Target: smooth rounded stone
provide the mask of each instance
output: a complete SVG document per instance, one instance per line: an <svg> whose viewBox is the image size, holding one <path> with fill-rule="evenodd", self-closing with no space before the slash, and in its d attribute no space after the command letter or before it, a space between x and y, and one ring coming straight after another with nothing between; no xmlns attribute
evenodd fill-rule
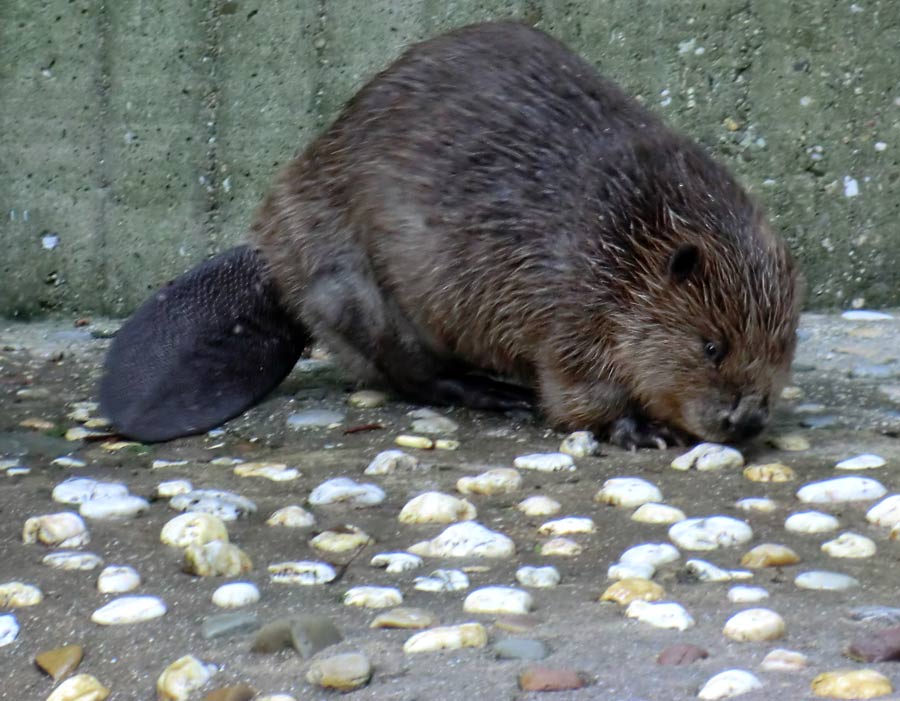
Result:
<svg viewBox="0 0 900 701"><path fill-rule="evenodd" d="M399 552L393 552L389 553L381 553L374 556L370 561L370 565L374 567L384 568L386 572L394 574L410 571L417 569L423 565L423 561L421 557L409 553Z"/></svg>
<svg viewBox="0 0 900 701"><path fill-rule="evenodd" d="M141 579L139 573L133 568L129 566L115 565L109 565L103 569L98 577L97 584L98 591L105 594L112 593L125 593L137 589L141 584Z"/></svg>
<svg viewBox="0 0 900 701"><path fill-rule="evenodd" d="M231 582L218 587L214 592L212 596L212 602L216 605L222 608L238 608L256 603L260 600L260 593L258 588L255 584L248 582Z"/></svg>
<svg viewBox="0 0 900 701"><path fill-rule="evenodd" d="M756 546L742 556L740 565L754 569L769 567L779 567L792 565L800 562L800 557L790 548L784 545L769 543L764 543Z"/></svg>
<svg viewBox="0 0 900 701"><path fill-rule="evenodd" d="M256 631L260 626L257 614L253 612L237 612L210 616L204 619L201 625L201 636L205 639L234 635L242 635Z"/></svg>
<svg viewBox="0 0 900 701"><path fill-rule="evenodd" d="M94 499L112 497L128 496L128 489L126 485L114 482L103 482L88 478L80 477L74 477L64 481L54 487L51 498L56 502L70 504L80 504Z"/></svg>
<svg viewBox="0 0 900 701"><path fill-rule="evenodd" d="M352 478L340 477L328 480L314 489L309 497L309 503L314 506L322 506L336 504L345 504L355 507L365 507L374 506L383 502L386 496L384 491L376 485L365 483L356 483Z"/></svg>
<svg viewBox="0 0 900 701"><path fill-rule="evenodd" d="M439 416L428 417L416 419L412 422L411 428L413 432L427 434L442 434L442 435L455 433L459 427L456 422L446 417L438 415Z"/></svg>
<svg viewBox="0 0 900 701"><path fill-rule="evenodd" d="M489 496L501 494L508 494L521 488L522 480L521 474L513 468L494 468L478 475L462 477L456 483L457 491L465 495L478 495Z"/></svg>
<svg viewBox="0 0 900 701"><path fill-rule="evenodd" d="M401 450L392 449L378 453L365 469L364 474L368 476L392 474L397 471L411 471L416 470L419 466L419 462L417 458Z"/></svg>
<svg viewBox="0 0 900 701"><path fill-rule="evenodd" d="M723 629L724 636L740 642L749 642L770 641L783 637L785 630L785 621L777 612L764 608L753 608L736 613L728 619Z"/></svg>
<svg viewBox="0 0 900 701"><path fill-rule="evenodd" d="M448 439L436 439L434 442L434 447L439 450L446 450L453 451L458 449L461 445L458 440Z"/></svg>
<svg viewBox="0 0 900 701"><path fill-rule="evenodd" d="M760 664L760 668L764 671L771 672L795 672L800 671L806 668L808 664L808 657L802 653L781 648L777 648L767 653Z"/></svg>
<svg viewBox="0 0 900 701"><path fill-rule="evenodd" d="M185 548L194 545L203 545L213 541L226 542L230 541L226 525L222 519L212 514L199 512L188 512L175 517L168 521L161 530L160 540L165 544L181 548Z"/></svg>
<svg viewBox="0 0 900 701"><path fill-rule="evenodd" d="M94 569L98 567L102 564L102 559L96 554L84 552L55 552L47 555L42 559L42 563L56 569L78 571L86 571Z"/></svg>
<svg viewBox="0 0 900 701"><path fill-rule="evenodd" d="M597 454L600 450L600 445L591 432L587 431L576 431L567 436L563 440L558 451L574 458L582 458Z"/></svg>
<svg viewBox="0 0 900 701"><path fill-rule="evenodd" d="M474 520L477 516L477 510L469 501L444 493L432 491L418 495L405 504L400 513L398 519L401 523L410 524L436 523L443 524Z"/></svg>
<svg viewBox="0 0 900 701"><path fill-rule="evenodd" d="M158 701L187 701L193 693L203 687L212 677L217 670L215 665L205 663L191 655L186 655L167 666L158 679L156 687Z"/></svg>
<svg viewBox="0 0 900 701"><path fill-rule="evenodd" d="M796 474L794 470L788 466L779 462L774 463L756 464L746 467L743 472L743 476L747 479L754 482L777 483L787 482L796 479Z"/></svg>
<svg viewBox="0 0 900 701"><path fill-rule="evenodd" d="M567 517L546 522L539 527L538 531L539 535L560 536L579 534L595 533L595 525L593 519L586 517Z"/></svg>
<svg viewBox="0 0 900 701"><path fill-rule="evenodd" d="M369 628L425 629L434 626L437 622L437 618L429 612L422 609L404 607L400 607L380 614L374 618Z"/></svg>
<svg viewBox="0 0 900 701"><path fill-rule="evenodd" d="M6 582L0 585L0 608L17 608L33 606L39 604L43 601L43 592L36 586L16 581Z"/></svg>
<svg viewBox="0 0 900 701"><path fill-rule="evenodd" d="M877 551L877 545L873 540L865 536L851 532L846 532L841 534L836 538L825 543L821 546L821 550L829 556L837 558L866 558L874 556Z"/></svg>
<svg viewBox="0 0 900 701"><path fill-rule="evenodd" d="M12 643L16 640L20 629L16 617L12 614L2 614L0 617L0 647L6 646Z"/></svg>
<svg viewBox="0 0 900 701"><path fill-rule="evenodd" d="M873 454L860 454L841 461L836 464L836 469L847 470L856 470L875 469L880 468L886 465L886 461L883 457Z"/></svg>
<svg viewBox="0 0 900 701"><path fill-rule="evenodd" d="M252 568L252 562L245 552L238 547L230 543L219 541L214 541L201 545L190 545L184 550L183 569L186 573L197 576L235 576L249 572Z"/></svg>
<svg viewBox="0 0 900 701"><path fill-rule="evenodd" d="M83 658L83 649L81 645L72 644L38 653L34 659L35 665L55 681L65 678L77 669Z"/></svg>
<svg viewBox="0 0 900 701"><path fill-rule="evenodd" d="M649 565L655 568L676 561L680 558L680 554L677 548L667 543L645 543L626 549L619 558L619 562L623 564L640 565Z"/></svg>
<svg viewBox="0 0 900 701"><path fill-rule="evenodd" d="M257 633L252 648L254 652L271 653L291 646L305 659L330 646L341 642L343 638L331 619L320 615L306 615L279 619L264 626Z"/></svg>
<svg viewBox="0 0 900 701"><path fill-rule="evenodd" d="M844 699L867 699L874 698L892 693L893 689L890 679L875 670L869 669L843 669L821 673L814 678L811 683L811 689L814 695L821 697Z"/></svg>
<svg viewBox="0 0 900 701"><path fill-rule="evenodd" d="M248 462L234 466L233 473L239 477L261 477L276 482L283 482L295 480L300 476L300 471L295 468L288 467L286 464L280 463Z"/></svg>
<svg viewBox="0 0 900 701"><path fill-rule="evenodd" d="M533 470L543 472L573 471L576 469L572 456L565 453L556 452L558 453L536 453L519 456L514 459L514 464L515 468Z"/></svg>
<svg viewBox="0 0 900 701"><path fill-rule="evenodd" d="M315 525L315 519L314 515L299 505L290 505L276 510L266 521L267 525L275 527L302 528L309 528Z"/></svg>
<svg viewBox="0 0 900 701"><path fill-rule="evenodd" d="M623 508L634 508L650 502L659 502L663 500L663 496L660 490L653 484L640 478L627 477L613 478L605 481L601 489L594 495L593 501Z"/></svg>
<svg viewBox="0 0 900 701"><path fill-rule="evenodd" d="M744 459L740 452L733 448L715 443L700 443L686 453L674 459L671 463L672 468L683 471L693 470L702 471L711 471L730 468L738 468L744 466Z"/></svg>
<svg viewBox="0 0 900 701"><path fill-rule="evenodd" d="M46 701L103 701L109 697L110 691L94 676L87 674L79 674L65 680L48 696Z"/></svg>
<svg viewBox="0 0 900 701"><path fill-rule="evenodd" d="M436 444L434 440L427 436L417 435L401 434L396 437L394 441L396 445L406 448L412 448L424 450L431 450L435 448Z"/></svg>
<svg viewBox="0 0 900 701"><path fill-rule="evenodd" d="M171 467L181 467L189 464L189 461L185 460L173 460L157 459L152 461L151 465L151 469L163 469ZM219 458L211 460L211 464L218 464Z"/></svg>
<svg viewBox="0 0 900 701"><path fill-rule="evenodd" d="M354 392L348 397L347 401L349 405L355 408L367 409L378 408L382 407L387 401L387 396L384 392L368 389Z"/></svg>
<svg viewBox="0 0 900 701"><path fill-rule="evenodd" d="M866 516L867 521L875 525L889 528L893 528L900 524L900 494L894 494L884 499L873 506L867 511Z"/></svg>
<svg viewBox="0 0 900 701"><path fill-rule="evenodd" d="M533 605L533 598L528 592L510 587L498 586L489 586L472 591L465 599L463 609L466 613L487 614L524 614L529 612Z"/></svg>
<svg viewBox="0 0 900 701"><path fill-rule="evenodd" d="M314 585L325 584L334 580L337 574L333 567L327 563L312 561L288 561L268 565L271 582L278 583L304 585Z"/></svg>
<svg viewBox="0 0 900 701"><path fill-rule="evenodd" d="M256 690L254 688L244 684L240 684L219 688L214 690L205 695L203 701L251 701L257 698Z"/></svg>
<svg viewBox="0 0 900 701"><path fill-rule="evenodd" d="M714 701L719 699L732 698L762 688L763 684L757 677L747 670L735 669L729 669L715 675L707 681L698 693L698 698L707 701Z"/></svg>
<svg viewBox="0 0 900 701"><path fill-rule="evenodd" d="M787 401L794 401L802 398L806 395L801 387L794 385L790 385L784 387L781 393L781 398Z"/></svg>
<svg viewBox="0 0 900 701"><path fill-rule="evenodd" d="M549 692L581 689L591 683L591 678L589 674L571 669L561 669L541 667L529 667L520 673L518 679L519 688L526 692Z"/></svg>
<svg viewBox="0 0 900 701"><path fill-rule="evenodd" d="M824 480L808 484L798 490L797 497L801 502L818 504L831 503L840 503L852 501L866 501L878 499L885 495L887 491L883 485L874 479L855 476L849 476Z"/></svg>
<svg viewBox="0 0 900 701"><path fill-rule="evenodd" d="M432 540L419 542L407 548L410 553L424 557L471 557L506 558L515 554L515 545L509 537L493 531L474 521L468 521L450 526Z"/></svg>
<svg viewBox="0 0 900 701"><path fill-rule="evenodd" d="M769 593L765 588L757 586L735 585L730 588L727 593L727 597L730 602L742 604L757 603L766 599L769 597Z"/></svg>
<svg viewBox="0 0 900 701"><path fill-rule="evenodd" d="M163 600L154 596L138 596L134 595L116 598L95 611L90 618L93 622L102 625L117 625L144 622L166 614L167 608Z"/></svg>
<svg viewBox="0 0 900 701"><path fill-rule="evenodd" d="M546 556L573 557L581 554L583 550L583 546L568 538L564 537L557 537L551 539L540 545L539 555Z"/></svg>
<svg viewBox="0 0 900 701"><path fill-rule="evenodd" d="M77 548L90 543L90 536L86 524L79 515L69 512L61 512L28 518L23 526L22 539L24 544L33 544L38 542L48 545L64 548Z"/></svg>
<svg viewBox="0 0 900 701"><path fill-rule="evenodd" d="M635 510L631 516L631 519L637 522L661 525L669 525L686 519L685 513L681 510L675 507L669 505L653 502L649 502L642 505Z"/></svg>
<svg viewBox="0 0 900 701"><path fill-rule="evenodd" d="M709 654L707 650L695 645L684 643L680 643L668 647L660 652L656 660L657 664L667 666L681 666L690 664L696 661L708 658Z"/></svg>
<svg viewBox="0 0 900 701"><path fill-rule="evenodd" d="M900 625L900 608L894 607L874 605L854 607L848 611L848 615L851 620L892 625Z"/></svg>
<svg viewBox="0 0 900 701"><path fill-rule="evenodd" d="M343 599L344 605L376 609L383 608L396 607L403 603L403 596L399 589L394 587L374 586L356 586L345 592Z"/></svg>
<svg viewBox="0 0 900 701"><path fill-rule="evenodd" d="M304 429L330 427L343 422L345 417L343 413L335 411L319 409L315 409L306 411L291 413L286 420L287 427L293 429Z"/></svg>
<svg viewBox="0 0 900 701"><path fill-rule="evenodd" d="M690 559L685 564L685 569L687 573L699 581L706 582L725 582L735 580L748 579L752 578L752 573L740 570L726 570L706 561L698 559Z"/></svg>
<svg viewBox="0 0 900 701"><path fill-rule="evenodd" d="M619 562L610 566L607 571L607 578L613 580L638 579L651 579L654 575L656 571L656 567L650 563L637 562L623 563Z"/></svg>
<svg viewBox="0 0 900 701"><path fill-rule="evenodd" d="M180 479L164 481L158 484L155 491L156 498L163 498L168 499L175 496L189 493L194 489L191 481Z"/></svg>
<svg viewBox="0 0 900 701"><path fill-rule="evenodd" d="M254 503L246 498L228 491L207 489L200 489L172 497L169 502L170 508L179 511L202 513L207 513L218 517L224 521L232 521L257 511Z"/></svg>
<svg viewBox="0 0 900 701"><path fill-rule="evenodd" d="M470 581L467 574L461 570L455 569L440 569L435 571L426 577L416 577L414 581L414 588L421 591L434 592L447 592L462 591L468 589L470 585Z"/></svg>
<svg viewBox="0 0 900 701"><path fill-rule="evenodd" d="M820 512L814 511L807 511L793 514L788 517L785 522L785 530L792 532L806 534L816 534L827 533L836 530L840 527L840 522L834 516Z"/></svg>
<svg viewBox="0 0 900 701"><path fill-rule="evenodd" d="M350 691L366 685L372 677L372 667L368 658L363 653L345 653L313 661L306 675L306 680L323 688L341 691Z"/></svg>
<svg viewBox="0 0 900 701"><path fill-rule="evenodd" d="M824 571L809 571L800 574L795 578L794 582L797 587L804 589L828 591L842 591L855 587L859 585L859 581L852 577L846 574Z"/></svg>
<svg viewBox="0 0 900 701"><path fill-rule="evenodd" d="M561 580L560 574L556 568L552 566L543 566L539 567L529 566L522 566L516 572L516 581L523 586L534 588L551 588L557 586Z"/></svg>
<svg viewBox="0 0 900 701"><path fill-rule="evenodd" d="M561 506L559 502L549 497L541 495L537 495L526 498L517 505L518 510L527 516L534 517L543 517L556 515L561 510Z"/></svg>
<svg viewBox="0 0 900 701"><path fill-rule="evenodd" d="M330 553L344 553L360 549L374 543L373 539L358 527L350 525L345 525L340 528L323 531L310 540L310 545L320 551Z"/></svg>
<svg viewBox="0 0 900 701"><path fill-rule="evenodd" d="M845 311L840 315L843 319L851 321L865 321L867 322L892 320L894 317L887 313L870 310L855 309Z"/></svg>
<svg viewBox="0 0 900 701"><path fill-rule="evenodd" d="M691 627L695 624L694 620L691 616L680 604L672 602L656 603L637 599L629 603L625 611L625 615L658 628L673 629L683 631Z"/></svg>
<svg viewBox="0 0 900 701"><path fill-rule="evenodd" d="M772 499L765 497L749 497L738 500L734 505L739 509L746 512L767 513L771 513L777 509L777 503Z"/></svg>
<svg viewBox="0 0 900 701"><path fill-rule="evenodd" d="M662 586L647 579L637 578L626 578L618 581L608 587L600 597L600 601L611 601L623 606L629 605L632 601L639 600L651 602L662 600L665 596L665 591Z"/></svg>
<svg viewBox="0 0 900 701"><path fill-rule="evenodd" d="M782 450L788 452L799 452L807 450L811 447L807 438L800 434L792 433L776 435L769 438L769 443L778 450Z"/></svg>
<svg viewBox="0 0 900 701"><path fill-rule="evenodd" d="M752 539L753 535L752 528L745 522L726 516L710 516L710 517L686 519L671 526L669 530L669 537L677 546L689 550L707 551L746 543Z"/></svg>
<svg viewBox="0 0 900 701"><path fill-rule="evenodd" d="M495 655L499 659L541 660L548 656L549 651L545 643L539 640L534 639L513 637L501 639L494 643L492 649Z"/></svg>
<svg viewBox="0 0 900 701"><path fill-rule="evenodd" d="M486 646L488 639L487 630L479 623L470 622L452 626L438 627L422 631L410 637L403 646L403 651L408 654L467 648L481 648Z"/></svg>
<svg viewBox="0 0 900 701"><path fill-rule="evenodd" d="M104 497L84 502L80 505L79 512L82 517L94 519L125 519L134 518L146 512L149 508L149 502L144 498L132 495L116 497Z"/></svg>
<svg viewBox="0 0 900 701"><path fill-rule="evenodd" d="M533 614L513 614L509 615L502 615L495 617L494 622L495 627L500 630L518 635L526 633L532 630L540 624L541 620Z"/></svg>
<svg viewBox="0 0 900 701"><path fill-rule="evenodd" d="M863 662L875 662L900 661L900 626L895 626L881 631L869 632L853 641L844 651L845 655L852 659Z"/></svg>
<svg viewBox="0 0 900 701"><path fill-rule="evenodd" d="M57 466L65 468L81 468L86 467L87 463L85 461L67 456L60 456L51 461L51 464Z"/></svg>

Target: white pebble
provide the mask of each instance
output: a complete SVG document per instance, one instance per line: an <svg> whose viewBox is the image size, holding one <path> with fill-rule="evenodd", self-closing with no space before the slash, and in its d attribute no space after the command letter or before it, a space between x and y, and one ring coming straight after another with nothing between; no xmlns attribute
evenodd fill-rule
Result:
<svg viewBox="0 0 900 701"><path fill-rule="evenodd" d="M414 581L414 588L421 591L434 592L447 592L462 591L468 589L470 585L469 579L464 571L456 569L441 569L433 571L428 577L416 577Z"/></svg>
<svg viewBox="0 0 900 701"><path fill-rule="evenodd" d="M749 603L756 603L764 600L769 597L769 593L765 588L757 586L737 585L729 589L727 595L728 600L734 603L744 604Z"/></svg>
<svg viewBox="0 0 900 701"><path fill-rule="evenodd" d="M806 503L839 503L851 501L865 501L877 499L888 493L883 485L874 479L855 476L849 476L819 481L805 485L796 493L799 500Z"/></svg>
<svg viewBox="0 0 900 701"><path fill-rule="evenodd" d="M795 578L794 582L796 586L803 589L833 591L842 591L859 585L859 581L848 575L833 572L821 571L811 571L802 573Z"/></svg>
<svg viewBox="0 0 900 701"><path fill-rule="evenodd" d="M743 511L747 512L770 513L776 510L777 506L775 501L766 497L750 497L741 499L736 502L735 506Z"/></svg>
<svg viewBox="0 0 900 701"><path fill-rule="evenodd" d="M450 526L432 540L420 542L408 548L408 552L425 557L479 557L502 558L509 557L515 553L515 546L512 540L503 534L491 531L475 521L468 521Z"/></svg>
<svg viewBox="0 0 900 701"><path fill-rule="evenodd" d="M783 637L785 630L785 623L783 619L777 612L763 608L755 608L742 611L733 615L726 623L723 630L725 636L740 642L757 641L770 641Z"/></svg>
<svg viewBox="0 0 900 701"><path fill-rule="evenodd" d="M368 409L381 407L386 403L388 398L385 393L377 390L365 389L354 392L348 397L347 401L349 405L358 408Z"/></svg>
<svg viewBox="0 0 900 701"><path fill-rule="evenodd" d="M762 682L749 671L738 669L730 669L717 674L708 680L699 692L697 697L705 701L713 701L738 696L763 687Z"/></svg>
<svg viewBox="0 0 900 701"><path fill-rule="evenodd" d="M846 532L841 534L836 538L825 543L821 546L821 550L831 557L840 558L866 558L875 555L877 550L877 546L873 540L865 536L851 532Z"/></svg>
<svg viewBox="0 0 900 701"><path fill-rule="evenodd" d="M403 603L403 595L397 588L380 586L358 586L350 589L344 594L343 601L344 605L368 608L384 608L398 606Z"/></svg>
<svg viewBox="0 0 900 701"><path fill-rule="evenodd" d="M328 563L312 561L288 561L269 565L268 569L272 583L278 583L304 585L314 585L325 584L334 580L338 573Z"/></svg>
<svg viewBox="0 0 900 701"><path fill-rule="evenodd" d="M42 563L57 569L68 570L85 571L94 569L102 564L102 559L97 554L81 552L55 552L47 555L42 559Z"/></svg>
<svg viewBox="0 0 900 701"><path fill-rule="evenodd" d="M217 670L215 665L206 663L191 655L185 655L166 667L157 680L156 688L158 701L185 701L196 697L194 693L203 687Z"/></svg>
<svg viewBox="0 0 900 701"><path fill-rule="evenodd" d="M247 462L234 467L233 471L236 476L243 477L259 477L267 479L274 482L283 482L295 480L300 476L300 472L295 468L291 468L282 463L265 463Z"/></svg>
<svg viewBox="0 0 900 701"><path fill-rule="evenodd" d="M0 647L9 645L15 641L18 635L20 629L16 617L12 614L4 614L0 616Z"/></svg>
<svg viewBox="0 0 900 701"><path fill-rule="evenodd" d="M164 544L181 548L186 548L192 545L203 545L210 542L217 541L229 542L229 538L226 526L223 520L212 514L200 512L189 512L174 517L164 525L161 531L160 539Z"/></svg>
<svg viewBox="0 0 900 701"><path fill-rule="evenodd" d="M60 503L73 504L80 504L98 498L124 496L128 494L128 488L124 484L112 482L101 482L93 479L77 477L68 479L60 483L53 489L52 496L53 500Z"/></svg>
<svg viewBox="0 0 900 701"><path fill-rule="evenodd" d="M861 454L841 461L836 464L836 469L849 470L853 470L874 469L882 467L886 464L885 459L880 456L873 454Z"/></svg>
<svg viewBox="0 0 900 701"><path fill-rule="evenodd" d="M344 414L339 412L321 409L315 409L306 411L293 413L288 416L286 424L290 429L310 429L326 427L330 427L341 423L344 419Z"/></svg>
<svg viewBox="0 0 900 701"><path fill-rule="evenodd" d="M315 519L314 515L299 505L290 505L277 510L267 519L266 524L275 527L304 528L315 526Z"/></svg>
<svg viewBox="0 0 900 701"><path fill-rule="evenodd" d="M840 525L838 519L831 515L815 511L807 511L793 514L788 517L785 522L785 529L791 532L806 534L817 534L830 532L838 529Z"/></svg>
<svg viewBox="0 0 900 701"><path fill-rule="evenodd" d="M713 443L700 443L688 452L674 459L671 463L671 467L677 470L687 471L693 469L699 471L710 471L728 468L738 468L744 466L744 459L740 452L727 446Z"/></svg>
<svg viewBox="0 0 900 701"><path fill-rule="evenodd" d="M883 321L892 320L894 317L890 314L882 312L869 310L848 310L841 314L842 318L846 320L859 321Z"/></svg>
<svg viewBox="0 0 900 701"><path fill-rule="evenodd" d="M652 502L649 502L642 505L635 510L631 516L631 519L637 522L661 525L668 525L687 519L683 511L675 507L669 505Z"/></svg>
<svg viewBox="0 0 900 701"><path fill-rule="evenodd" d="M689 613L679 604L673 602L655 603L636 599L630 603L626 609L625 615L630 618L635 618L640 621L659 628L672 629L683 631L693 626L695 622Z"/></svg>
<svg viewBox="0 0 900 701"><path fill-rule="evenodd" d="M610 566L607 571L607 577L611 580L634 579L652 579L656 571L656 567L648 563L630 562L632 563L623 563L619 562Z"/></svg>
<svg viewBox="0 0 900 701"><path fill-rule="evenodd" d="M706 561L697 559L690 559L685 564L686 570L700 581L709 582L724 582L728 581L752 578L752 573L747 571L739 570L726 570Z"/></svg>
<svg viewBox="0 0 900 701"><path fill-rule="evenodd" d="M61 467L68 468L81 468L86 467L86 462L78 459L67 456L60 456L51 461L51 464Z"/></svg>
<svg viewBox="0 0 900 701"><path fill-rule="evenodd" d="M377 505L384 501L386 495L381 488L373 484L360 484L347 477L340 477L326 481L313 490L309 498L309 503L315 506L320 506L341 503L345 503L357 507L364 507Z"/></svg>
<svg viewBox="0 0 900 701"><path fill-rule="evenodd" d="M22 538L24 544L32 544L39 542L48 545L64 548L76 548L90 543L90 536L86 524L79 515L69 512L61 512L29 518L24 524Z"/></svg>
<svg viewBox="0 0 900 701"><path fill-rule="evenodd" d="M516 588L500 586L489 586L475 590L468 595L464 602L464 611L468 613L487 614L524 614L529 612L533 605L532 596L527 592Z"/></svg>
<svg viewBox="0 0 900 701"><path fill-rule="evenodd" d="M101 519L124 519L133 518L149 510L149 504L146 499L132 495L100 498L84 502L80 505L79 512L84 518Z"/></svg>
<svg viewBox="0 0 900 701"><path fill-rule="evenodd" d="M655 568L676 561L680 558L680 554L677 548L667 543L646 543L629 548L623 552L619 559L619 563L633 565L649 565Z"/></svg>
<svg viewBox="0 0 900 701"><path fill-rule="evenodd" d="M746 543L753 538L753 531L747 523L730 517L722 516L712 516L703 518L692 518L675 524L669 528L669 536L676 545L688 550L697 550L704 551Z"/></svg>
<svg viewBox="0 0 900 701"><path fill-rule="evenodd" d="M408 639L402 648L406 654L457 649L472 647L477 648L484 647L487 643L488 638L486 629L479 623L466 623L454 626L438 627L417 633Z"/></svg>
<svg viewBox="0 0 900 701"><path fill-rule="evenodd" d="M457 490L463 494L485 495L486 496L511 493L521 487L522 477L517 470L510 468L494 468L478 475L462 477L456 483Z"/></svg>
<svg viewBox="0 0 900 701"><path fill-rule="evenodd" d="M230 582L219 587L215 590L212 596L212 601L216 606L229 609L238 608L256 603L260 600L260 592L258 588L255 584L248 582Z"/></svg>
<svg viewBox="0 0 900 701"><path fill-rule="evenodd" d="M760 664L760 668L764 671L775 672L795 672L806 668L808 664L808 660L807 656L799 652L778 648L768 652Z"/></svg>
<svg viewBox="0 0 900 701"><path fill-rule="evenodd" d="M412 431L416 433L433 434L446 434L455 433L458 429L458 424L452 420L444 416L436 415L437 416L419 418L414 420L411 425Z"/></svg>
<svg viewBox="0 0 900 701"><path fill-rule="evenodd" d="M432 491L421 494L413 498L404 506L399 515L398 519L401 523L410 524L437 523L442 524L473 520L477 517L477 510L469 501L447 494Z"/></svg>
<svg viewBox="0 0 900 701"><path fill-rule="evenodd" d="M565 537L556 537L547 541L540 546L540 554L543 556L549 556L572 557L579 555L583 551L583 547L575 541Z"/></svg>
<svg viewBox="0 0 900 701"><path fill-rule="evenodd" d="M594 501L620 507L631 508L637 507L646 503L662 501L663 496L660 490L653 484L640 478L623 477L621 478L613 478L605 481L602 487L594 496Z"/></svg>
<svg viewBox="0 0 900 701"><path fill-rule="evenodd" d="M394 574L413 570L423 566L423 559L410 553L396 552L392 553L381 553L374 556L370 561L370 565L374 567L384 568L386 572Z"/></svg>
<svg viewBox="0 0 900 701"><path fill-rule="evenodd" d="M93 613L90 620L101 625L116 625L142 622L162 616L166 613L166 605L160 598L152 596L124 596L113 600Z"/></svg>
<svg viewBox="0 0 900 701"><path fill-rule="evenodd" d="M140 586L141 580L139 573L132 567L119 565L111 565L104 568L98 576L97 585L98 592L106 594L113 593L124 593L132 591Z"/></svg>
<svg viewBox="0 0 900 701"><path fill-rule="evenodd" d="M593 533L595 530L595 525L592 519L587 517L567 517L546 522L539 527L538 531L540 535L561 536L575 534Z"/></svg>
<svg viewBox="0 0 900 701"><path fill-rule="evenodd" d="M585 431L576 431L567 436L560 445L559 452L572 456L574 458L581 458L590 456L599 452L600 445L591 432Z"/></svg>
<svg viewBox="0 0 900 701"><path fill-rule="evenodd" d="M549 497L541 495L537 495L526 498L517 505L517 509L528 516L535 517L551 516L557 514L561 510L561 506L559 502Z"/></svg>
<svg viewBox="0 0 900 701"><path fill-rule="evenodd" d="M400 450L393 449L379 452L365 469L364 474L371 476L390 474L398 470L409 471L414 470L418 467L419 463L418 459Z"/></svg>
<svg viewBox="0 0 900 701"><path fill-rule="evenodd" d="M543 566L539 567L529 566L522 566L516 572L516 579L518 583L525 587L538 588L551 588L557 586L561 579L560 574L556 568L552 566Z"/></svg>
<svg viewBox="0 0 900 701"><path fill-rule="evenodd" d="M866 512L866 520L875 525L889 528L893 528L900 524L900 494L895 494L884 499L873 506Z"/></svg>
<svg viewBox="0 0 900 701"><path fill-rule="evenodd" d="M43 600L44 596L42 591L36 586L16 581L0 583L0 608L16 608L34 606L40 604Z"/></svg>
<svg viewBox="0 0 900 701"><path fill-rule="evenodd" d="M571 455L557 452L558 453L537 453L520 456L515 458L514 463L515 467L521 469L529 469L543 472L572 471L576 469Z"/></svg>
<svg viewBox="0 0 900 701"><path fill-rule="evenodd" d="M180 479L176 480L171 480L160 482L156 489L156 496L159 498L170 498L177 495L186 494L194 490L191 481Z"/></svg>
<svg viewBox="0 0 900 701"><path fill-rule="evenodd" d="M256 511L256 506L252 501L234 493L222 490L200 489L172 497L169 502L170 508L180 511L207 513L217 516L224 521L233 521Z"/></svg>

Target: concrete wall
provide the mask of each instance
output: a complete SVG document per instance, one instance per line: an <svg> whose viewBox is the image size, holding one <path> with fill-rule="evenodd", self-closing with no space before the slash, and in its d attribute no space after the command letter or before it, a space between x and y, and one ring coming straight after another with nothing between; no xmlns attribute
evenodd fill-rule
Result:
<svg viewBox="0 0 900 701"><path fill-rule="evenodd" d="M732 165L770 209L774 222L789 238L809 278L810 306L900 304L900 2L893 0L322 0L0 0L0 314L26 316L45 312L126 314L158 285L205 256L239 241L274 172L326 125L357 87L413 41L470 21L515 16L554 33Z"/></svg>

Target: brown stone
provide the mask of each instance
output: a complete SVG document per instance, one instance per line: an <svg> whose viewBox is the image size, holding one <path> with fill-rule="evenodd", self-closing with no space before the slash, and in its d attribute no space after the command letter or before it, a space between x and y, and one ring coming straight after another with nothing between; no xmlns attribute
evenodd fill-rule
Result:
<svg viewBox="0 0 900 701"><path fill-rule="evenodd" d="M519 688L524 691L553 691L572 690L581 688L590 684L590 679L586 673L568 669L558 669L543 667L529 667L519 675Z"/></svg>
<svg viewBox="0 0 900 701"><path fill-rule="evenodd" d="M663 650L657 658L657 664L664 665L677 666L690 664L698 660L707 658L709 654L706 650L698 646L690 644L675 644Z"/></svg>
<svg viewBox="0 0 900 701"><path fill-rule="evenodd" d="M900 661L900 624L877 632L870 633L857 639L847 647L843 654L852 659L865 662Z"/></svg>
<svg viewBox="0 0 900 701"><path fill-rule="evenodd" d="M204 697L204 701L250 701L256 694L256 690L249 686L244 684L241 684L233 686L223 687L212 691Z"/></svg>
<svg viewBox="0 0 900 701"><path fill-rule="evenodd" d="M73 672L79 665L83 657L83 648L79 645L68 645L39 653L34 659L35 664L55 681L59 681Z"/></svg>

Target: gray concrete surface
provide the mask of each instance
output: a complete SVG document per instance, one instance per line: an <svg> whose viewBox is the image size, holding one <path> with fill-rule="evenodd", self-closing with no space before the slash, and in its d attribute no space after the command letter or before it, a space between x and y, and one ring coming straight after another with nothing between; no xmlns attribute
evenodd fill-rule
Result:
<svg viewBox="0 0 900 701"><path fill-rule="evenodd" d="M514 16L525 19L563 39L676 124L730 163L770 209L775 223L790 239L808 275L810 307L897 304L900 298L900 5L894 0L714 0L488 0L181 0L94 2L87 0L3 0L0 4L0 308L0 315L26 317L47 312L126 314L152 289L205 256L239 240L275 172L334 117L345 99L411 42L471 21Z"/></svg>

